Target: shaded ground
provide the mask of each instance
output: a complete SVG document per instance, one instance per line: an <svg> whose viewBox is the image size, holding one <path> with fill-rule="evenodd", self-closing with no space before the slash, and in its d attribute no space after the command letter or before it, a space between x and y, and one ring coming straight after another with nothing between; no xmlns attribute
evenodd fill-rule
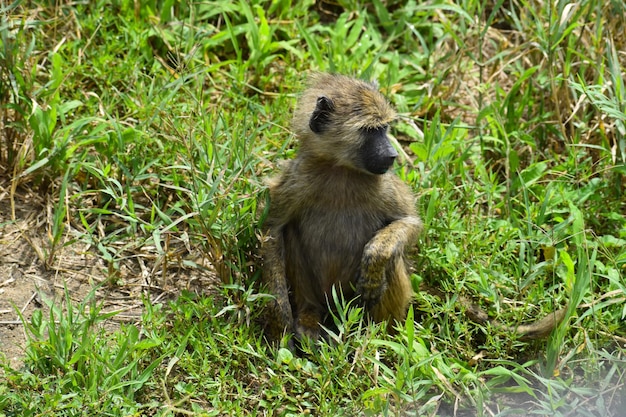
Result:
<svg viewBox="0 0 626 417"><path fill-rule="evenodd" d="M142 297L148 297L154 304L171 299L185 289L202 292L215 288L219 281L200 252L188 247L188 243L173 239L164 253L158 253L155 247L143 246L127 254L121 246L118 254L122 253L126 256L119 260L119 268L112 273L108 264L89 243L80 240L80 233L70 225L66 225L64 235L54 253L50 254L50 242L53 207L48 197L43 197L29 190L19 190L11 197L10 180L0 177L0 352L4 353L15 368L23 361L26 336L18 311L28 320L34 310L40 308L47 310L46 300L61 301L66 287L72 300L77 303L82 302L96 285L96 300L102 304L103 311L117 311L110 324L140 320L143 307ZM190 261L195 267L183 267L182 260Z"/></svg>

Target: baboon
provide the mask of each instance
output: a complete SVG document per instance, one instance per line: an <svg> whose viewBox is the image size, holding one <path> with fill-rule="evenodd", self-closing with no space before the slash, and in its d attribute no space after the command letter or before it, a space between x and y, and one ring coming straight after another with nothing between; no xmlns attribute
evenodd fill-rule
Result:
<svg viewBox="0 0 626 417"><path fill-rule="evenodd" d="M284 332L317 339L326 316L333 286L348 300L357 297L373 320L404 319L413 291L405 261L405 248L414 244L422 228L422 223L416 212L414 197L409 187L389 170L398 154L387 137L388 125L397 115L374 84L341 75L317 74L311 77L309 86L301 95L293 117L293 130L299 141L298 157L284 165L282 173L269 182L270 205L265 224L265 235L263 245L263 280L275 298L271 307L271 327L275 337Z"/></svg>
<svg viewBox="0 0 626 417"><path fill-rule="evenodd" d="M405 260L405 249L415 242L422 229L422 223L416 212L414 198L409 187L389 170L398 154L387 137L388 124L396 117L395 112L373 84L340 75L318 74L311 77L309 86L303 93L295 110L292 125L300 144L297 157L286 163L281 174L270 181L270 208L264 225L263 254L263 281L275 298L270 306L270 316L267 325L270 338L276 339L285 332L317 339L327 314L333 285L348 299L357 298L375 322L389 319L404 320L413 293ZM483 324L488 322L506 331L517 334L523 339L537 339L545 337L564 319L566 308L528 325L509 326L492 319L470 300L459 294L459 304L471 320ZM440 290L425 288L431 294L446 297Z"/></svg>

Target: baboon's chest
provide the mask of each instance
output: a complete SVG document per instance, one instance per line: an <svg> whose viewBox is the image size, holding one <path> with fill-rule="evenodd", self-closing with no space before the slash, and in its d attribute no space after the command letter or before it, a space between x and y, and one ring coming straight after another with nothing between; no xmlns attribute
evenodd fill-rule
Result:
<svg viewBox="0 0 626 417"><path fill-rule="evenodd" d="M383 221L376 216L359 207L349 207L338 209L327 207L315 207L307 210L288 227L285 238L294 241L286 243L286 248L296 248L287 253L288 268L310 281L318 283L323 293L327 293L333 284L340 283L344 284L354 281L358 276L364 247L375 234L377 230L384 226ZM349 291L349 286L344 286L344 292Z"/></svg>
<svg viewBox="0 0 626 417"><path fill-rule="evenodd" d="M367 215L358 209L335 210L320 208L306 213L302 225L302 238L304 244L314 250L323 247L335 250L342 255L356 254L360 255L362 248L371 238L380 226L376 218Z"/></svg>

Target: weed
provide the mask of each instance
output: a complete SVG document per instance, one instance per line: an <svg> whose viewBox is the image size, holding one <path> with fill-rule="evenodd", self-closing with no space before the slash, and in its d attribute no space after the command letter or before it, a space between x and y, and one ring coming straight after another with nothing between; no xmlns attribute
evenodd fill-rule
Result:
<svg viewBox="0 0 626 417"><path fill-rule="evenodd" d="M158 359L148 363L144 357L146 351L159 345L160 340L146 338L135 325L124 326L113 334L108 334L101 325L116 313L103 313L94 299L94 289L78 307L74 307L66 289L64 305L49 303L49 316L45 319L42 310L36 310L28 322L22 317L26 329L28 344L26 351L25 368L20 372L5 367L11 395L0 406L0 410L11 415L34 415L46 409L54 409L57 415L76 415L77 411L91 415L142 410L151 407L140 403L140 392L162 360ZM35 395L39 389L44 390Z"/></svg>

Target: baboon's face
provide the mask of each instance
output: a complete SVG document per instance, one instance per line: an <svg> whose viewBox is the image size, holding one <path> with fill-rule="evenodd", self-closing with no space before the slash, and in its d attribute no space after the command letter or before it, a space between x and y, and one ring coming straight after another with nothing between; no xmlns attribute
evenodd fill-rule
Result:
<svg viewBox="0 0 626 417"><path fill-rule="evenodd" d="M388 126L384 125L376 128L361 128L361 146L358 150L358 158L365 169L372 174L384 174L390 168L398 154L391 144L387 135Z"/></svg>
<svg viewBox="0 0 626 417"><path fill-rule="evenodd" d="M309 127L318 140L316 146L318 152L323 149L327 159L333 159L340 165L347 166L376 175L384 174L390 168L398 154L391 144L387 135L388 125L381 120L376 123L371 122L372 117L367 118L362 113L366 110L371 112L376 107L370 104L370 108L365 108L367 104L351 102L342 108L338 108L338 104L326 96L317 97L315 108L309 120Z"/></svg>

